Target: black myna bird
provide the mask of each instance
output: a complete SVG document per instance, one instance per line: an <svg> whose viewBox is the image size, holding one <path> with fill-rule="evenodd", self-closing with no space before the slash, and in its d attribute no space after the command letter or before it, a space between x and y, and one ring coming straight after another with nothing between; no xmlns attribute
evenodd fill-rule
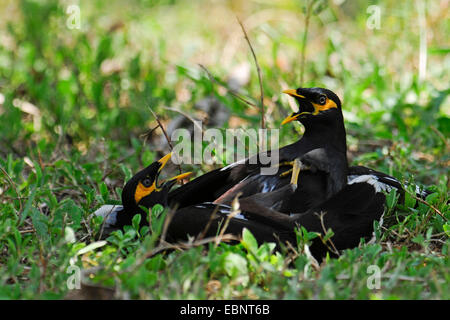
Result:
<svg viewBox="0 0 450 320"><path fill-rule="evenodd" d="M133 176L125 185L122 191L122 206L119 205L115 206L107 205L103 206L93 214L104 217L103 235L106 235L113 231L121 228L125 225L130 225L135 214L142 214L141 226L145 225L147 222L144 210L140 207L150 208L157 204L161 204L163 206L167 206L168 198L168 194L170 190L177 182L186 178L191 175L191 172L184 173L171 178L165 181L159 181L159 176L162 170L173 155L170 153L159 160L154 162Z"/></svg>
<svg viewBox="0 0 450 320"><path fill-rule="evenodd" d="M288 175L281 174L291 167L294 159L299 159L303 162L311 163L320 170L313 172L306 170L300 172L299 181L296 199L289 207L294 206L300 212L319 204L346 186L347 180L346 135L341 108L341 103L337 95L328 89L318 88L300 88L296 90L289 90L283 91L296 98L299 104L299 112L293 114L284 120L283 124L296 120L300 121L305 126L305 134L296 142L279 149L279 172L275 175L263 175L259 172L263 164L252 164L251 158L207 173L195 179L170 193L168 198L171 205L177 204L180 208L202 202L211 202L228 204L235 194L241 192L243 197L262 192L269 192L289 184ZM259 158L259 154L253 157Z"/></svg>
<svg viewBox="0 0 450 320"><path fill-rule="evenodd" d="M329 228L335 233L330 241L323 243L320 237L313 239L310 250L314 257L319 258L324 257L328 252L335 256L337 251L357 246L361 238L368 240L373 234L374 221L381 221L384 212L385 196L383 191L388 191L392 188L401 188L401 184L394 186L393 178L386 175L377 176L375 172L363 167L358 167L359 172L352 172L346 186L328 199L304 212L300 213L293 209L284 213L277 211L280 202L284 202L285 198L293 195L297 192L298 166L299 161L295 160L290 182L286 185L270 192L256 194L239 199L240 213L233 215L232 206L207 202L184 207L175 211L170 218L166 234L166 241L186 241L191 236L209 237L217 235L220 229L226 226L225 233L240 237L244 228L249 229L260 244L264 242L275 242L279 246L288 242L296 246L296 237L295 228L301 226L310 232L316 232L324 236ZM158 176L171 155L168 155L139 172L128 181L123 190L122 196L123 206L118 210L114 210L106 217L104 234L131 224L134 214L146 214L139 206L149 208L158 203L167 207L167 197L170 189L176 181L184 178L191 173L186 173L172 178L165 182L158 183ZM141 219L141 225L145 223L145 219Z"/></svg>
<svg viewBox="0 0 450 320"><path fill-rule="evenodd" d="M166 235L174 241L184 239L189 235L215 235L219 226L227 218L227 232L240 236L244 227L249 229L259 242L272 241L295 242L294 228L298 225L304 226L307 230L322 233L330 227L336 235L331 239L338 250L349 248L358 244L361 237L368 238L373 231L373 222L381 219L384 209L385 195L381 192L396 188L401 191L401 184L394 178L367 168L347 166L345 131L339 98L329 90L319 88L301 89L284 91L296 98L299 103L299 112L293 114L283 121L284 124L298 119L305 127L305 133L299 141L280 149L280 168L284 166L283 172L288 172L291 165L294 179L289 180L289 174L284 173L271 176L260 175L260 165L250 165L247 161L212 171L169 193L171 185L166 188L157 184L156 180L144 181L150 175L138 173L124 189L123 202L125 211L139 213L139 204L148 207L156 203L164 204L166 200L172 206L180 206L172 218ZM230 211L229 203L238 193L241 197L240 201L242 213L233 217L229 217ZM316 238L311 248L315 256L322 256L329 248ZM143 169L155 173L156 177L162 168L160 164L156 169ZM119 224L130 223L132 216L127 215ZM166 193L158 195L155 191Z"/></svg>
<svg viewBox="0 0 450 320"><path fill-rule="evenodd" d="M298 187L294 196L288 196L283 199L283 205L276 209L282 212L304 212L313 207L318 205L335 194L359 175L372 175L373 180L398 189L402 192L401 184L398 180L383 173L360 166L348 167L347 157L346 134L340 100L334 92L323 88L299 88L294 90L288 90L282 91L295 98L299 106L299 111L284 119L283 124L298 120L305 128L304 135L296 142L279 149L279 172L274 175L261 175L260 170L263 165L257 164L251 164L249 159L209 172L170 192L169 197L169 203L180 208L203 202L210 202L228 204L239 193L244 197L259 193L265 193L279 189L289 183L288 174L295 158L313 170L301 170L298 180Z"/></svg>
<svg viewBox="0 0 450 320"><path fill-rule="evenodd" d="M295 247L297 243L295 229L302 226L309 232L316 232L322 236L313 239L310 248L312 255L318 259L323 258L328 253L335 257L339 251L357 246L362 238L369 240L373 235L374 221L380 221L384 212L385 195L378 187L364 181L351 181L348 185L324 202L303 213L293 213L287 215L261 205L255 195L239 200L241 213L230 218L231 207L225 205L201 204L186 207L179 210L172 216L167 233L170 240L187 240L189 236L216 236L220 227L227 226L226 232L238 236L242 235L243 228L249 229L255 237L259 244L266 242L275 242L280 249L280 245L289 242ZM322 242L323 237L330 228L334 234L329 241ZM369 182L371 177L365 176Z"/></svg>

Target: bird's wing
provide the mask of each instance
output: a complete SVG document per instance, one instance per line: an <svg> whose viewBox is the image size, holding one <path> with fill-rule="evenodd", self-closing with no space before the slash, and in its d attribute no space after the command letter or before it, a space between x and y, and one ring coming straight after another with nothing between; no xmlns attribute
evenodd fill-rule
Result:
<svg viewBox="0 0 450 320"><path fill-rule="evenodd" d="M305 213L298 216L296 223L304 227L310 232L317 232L323 235L330 229L334 232L334 236L330 238L334 246L339 250L350 248L357 246L361 238L369 239L373 234L373 225L374 221L378 221L382 222L385 206L385 195L368 177L367 181L359 181L348 185L335 195L320 205L309 210ZM314 241L311 250L314 256L323 256L329 249L326 244L322 243L320 239Z"/></svg>
<svg viewBox="0 0 450 320"><path fill-rule="evenodd" d="M171 241L181 241L186 240L190 237L213 237L219 235L222 228L226 227L224 233L234 235L237 239L241 237L244 228L249 229L259 243L268 242L276 242L290 236L284 232L280 232L280 230L268 224L264 224L259 222L250 220L240 215L232 217L228 217L230 211L220 207L219 210L214 210L215 206L211 204L201 204L180 209L171 217L167 231L167 238Z"/></svg>
<svg viewBox="0 0 450 320"><path fill-rule="evenodd" d="M260 192L269 192L280 186L285 185L290 179L282 179L282 181L278 178L280 173L289 168L285 167L272 175L261 175L259 170L263 167L267 167L271 165L264 160L258 161L264 157L266 158L271 156L271 151L267 151L231 164L222 168L213 170L189 182L170 192L168 197L170 205L180 208L204 202L212 202L240 183L245 181L251 177L257 176L253 182L250 190L245 189L244 193L248 195ZM279 150L280 152L279 162L288 161L293 160L283 157L285 146Z"/></svg>
<svg viewBox="0 0 450 320"><path fill-rule="evenodd" d="M353 180L357 179L362 176L369 176L376 182L376 186L380 189L388 192L394 188L398 190L402 199L404 195L404 188L401 182L397 179L389 175L382 172L378 171L362 166L350 166L348 173L348 181L349 183ZM433 192L425 188L422 188L417 185L416 184L414 189L417 197L424 199ZM407 182L404 182L405 186L409 186Z"/></svg>

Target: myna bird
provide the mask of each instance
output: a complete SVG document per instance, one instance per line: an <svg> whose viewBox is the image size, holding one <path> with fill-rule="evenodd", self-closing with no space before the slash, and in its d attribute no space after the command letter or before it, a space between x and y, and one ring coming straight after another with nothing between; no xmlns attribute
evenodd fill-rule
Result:
<svg viewBox="0 0 450 320"><path fill-rule="evenodd" d="M374 232L374 221L382 225L386 198L385 193L395 188L400 194L404 192L401 184L394 178L382 173L363 167L351 167L348 182L342 189L328 199L304 212L298 212L285 206L286 212L277 211L276 207L280 202L284 202L286 197L295 197L296 191L295 185L296 181L295 175L299 172L294 166L290 184L270 192L257 194L239 199L239 214L230 216L233 211L231 207L223 204L203 203L182 208L176 211L171 220L167 232L169 239L173 241L186 240L191 236L209 237L217 235L220 228L226 227L225 232L240 237L244 228L249 229L255 237L259 244L266 242L273 242L277 244L277 248L289 241L295 248L297 241L295 229L302 227L309 232L316 232L319 236L313 239L309 249L316 259L324 258L328 252L332 256L337 256L341 250L357 247L362 238L370 242L375 241ZM324 241L325 236L331 229L334 235L328 240ZM429 192L427 191L418 192L418 196L425 197Z"/></svg>
<svg viewBox="0 0 450 320"><path fill-rule="evenodd" d="M230 218L231 208L225 205L201 204L186 207L176 211L170 222L167 233L170 240L174 241L187 240L189 236L216 236L220 228L226 225L225 232L240 237L244 228L249 229L255 237L259 244L266 242L275 242L278 248L287 242L296 248L297 242L295 228L303 227L309 232L317 232L320 236L313 239L310 248L312 255L317 259L323 258L328 252L333 256L339 255L339 251L355 247L360 243L361 237L368 241L373 235L374 221L380 221L384 212L385 194L369 183L356 181L351 183L327 200L303 213L293 213L287 215L261 205L255 196L239 199L241 213ZM322 241L330 228L334 234L328 241Z"/></svg>
<svg viewBox="0 0 450 320"><path fill-rule="evenodd" d="M170 193L168 203L177 204L179 208L203 202L213 202L226 204L231 199L230 195L241 192L243 197L262 192L269 192L289 184L289 176L280 174L291 168L294 159L309 161L301 157L312 158L315 167L325 169L312 172L305 170L300 172L297 195L295 202L296 209L305 211L310 208L321 203L344 187L347 181L346 135L341 108L341 103L337 95L328 89L318 88L301 88L294 90L287 90L283 92L292 96L298 101L299 111L291 115L283 121L283 124L296 120L301 122L305 128L305 134L296 142L279 149L279 172L275 175L261 175L260 170L263 165L254 163L248 159L214 170L195 179ZM314 154L306 155L315 149L320 149ZM268 151L269 155L274 151ZM259 158L259 154L253 157Z"/></svg>
<svg viewBox="0 0 450 320"><path fill-rule="evenodd" d="M122 191L122 206L113 206L109 205L103 206L93 214L104 217L103 233L106 235L112 231L122 228L125 225L130 225L135 214L142 214L141 227L147 223L146 212L140 207L150 208L157 204L161 204L163 206L167 206L169 190L178 182L190 176L191 172L181 174L166 180L159 181L159 176L162 170L171 158L172 154L170 153L159 160L154 162L133 176L125 185Z"/></svg>
<svg viewBox="0 0 450 320"><path fill-rule="evenodd" d="M383 173L360 166L354 167L348 167L347 156L346 135L340 99L334 92L323 88L300 88L282 91L296 99L299 106L299 111L292 114L282 121L282 125L294 121L299 121L305 128L304 134L297 142L278 149L279 155L279 173L274 175L261 175L260 170L263 165L255 164L250 164L250 159L234 163L225 167L211 171L170 192L168 201L172 205L177 204L179 208L203 202L211 202L229 205L231 200L239 193L244 197L259 193L265 193L277 190L289 183L289 176L284 173L290 172L294 158L300 160L306 167L310 166L312 170L301 170L298 180L298 187L293 197L288 196L283 201L286 207L276 208L282 212L293 210L297 212L304 212L311 208L320 204L343 188L351 180L360 175L372 175L373 180L398 189L402 192L401 184L398 180Z"/></svg>
<svg viewBox="0 0 450 320"><path fill-rule="evenodd" d="M215 235L219 226L223 225L224 219L228 220L226 233L240 235L244 227L249 229L259 242L272 241L289 241L295 243L296 239L294 230L295 226L304 226L309 232L314 231L322 234L330 227L334 233L332 239L334 247L339 250L356 246L362 238L367 238L373 233L373 222L381 220L384 210L385 197L383 192L395 188L402 192L401 183L394 178L364 167L348 167L346 155L346 137L340 100L332 91L320 88L299 89L285 91L299 102L299 111L289 116L283 122L300 121L305 127L305 132L299 141L279 149L281 173L270 176L261 175L259 170L262 166L250 164L248 160L209 172L169 193L170 188L178 177L169 180L167 186L157 183L157 176L167 160L163 160L156 168L150 169L152 165L140 172L127 183L122 195L125 212L142 212L138 205L149 207L156 203L167 203L171 206L180 208L173 215L168 228L167 236L174 241L197 235ZM311 247L314 255L321 256L330 249L327 245L316 239ZM240 194L241 214L231 217L230 201ZM131 224L132 215L127 214L123 219L117 215L115 225Z"/></svg>
<svg viewBox="0 0 450 320"><path fill-rule="evenodd" d="M401 188L401 184L391 177L363 167L353 167L358 170L351 171L347 185L328 199L304 212L299 212L292 208L287 207L287 212L278 211L281 202L286 207L285 198L296 194L301 162L295 159L289 184L273 191L257 194L239 199L240 212L234 212L231 206L223 204L215 204L210 202L200 203L178 209L170 216L165 240L174 242L188 240L190 236L199 237L217 236L221 228L226 228L223 232L240 237L244 228L249 229L260 244L264 242L273 242L279 245L288 242L295 246L297 242L295 228L303 227L310 232L316 232L322 236L313 239L309 250L318 259L325 256L327 252L337 256L338 251L357 246L361 238L368 240L373 234L374 221L381 222L384 211L385 197L384 191L388 191L393 188ZM158 203L167 207L167 196L175 181L185 178L189 173L174 177L165 182L158 182L159 175L169 156L152 164L131 178L125 186L122 195L123 207L119 210L114 210L106 220L105 234L130 224L135 213L143 214L146 212L139 207L149 208ZM329 241L322 242L323 237L330 228L334 234Z"/></svg>

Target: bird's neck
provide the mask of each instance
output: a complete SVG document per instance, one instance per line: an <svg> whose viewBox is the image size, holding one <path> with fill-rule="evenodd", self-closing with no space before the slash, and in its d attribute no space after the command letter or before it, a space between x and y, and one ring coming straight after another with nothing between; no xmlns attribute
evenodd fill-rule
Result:
<svg viewBox="0 0 450 320"><path fill-rule="evenodd" d="M317 147L332 147L337 151L345 156L345 159L347 159L346 155L347 151L346 137L346 133L343 121L331 121L327 122L307 122L303 123L305 130L304 134L301 140L302 143L306 145L311 145Z"/></svg>

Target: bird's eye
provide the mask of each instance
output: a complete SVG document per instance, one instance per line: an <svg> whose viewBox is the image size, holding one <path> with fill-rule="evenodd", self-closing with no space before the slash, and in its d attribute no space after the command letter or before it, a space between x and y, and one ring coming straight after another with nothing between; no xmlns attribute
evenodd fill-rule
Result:
<svg viewBox="0 0 450 320"><path fill-rule="evenodd" d="M322 95L319 97L319 104L323 105L325 104L327 99L326 96Z"/></svg>
<svg viewBox="0 0 450 320"><path fill-rule="evenodd" d="M152 182L149 178L146 178L142 180L142 184L146 187L147 187L147 188L151 186Z"/></svg>

